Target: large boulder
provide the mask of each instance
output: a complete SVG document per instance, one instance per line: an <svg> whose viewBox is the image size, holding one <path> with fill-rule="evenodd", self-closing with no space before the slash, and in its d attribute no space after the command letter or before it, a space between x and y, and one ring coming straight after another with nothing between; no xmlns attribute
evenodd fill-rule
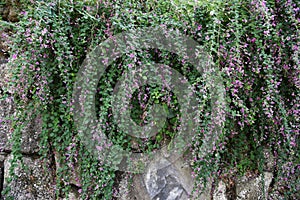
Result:
<svg viewBox="0 0 300 200"><path fill-rule="evenodd" d="M175 160L166 156L165 157L163 152L162 154L157 154L150 163L146 167L144 171L140 174L135 174L133 177L132 187L130 187L130 191L122 195L119 199L132 199L155 200L186 200L192 198L193 194L194 180L192 176L192 170L190 166L185 162L183 156ZM200 196L201 199L205 199L210 198L209 189Z"/></svg>
<svg viewBox="0 0 300 200"><path fill-rule="evenodd" d="M186 168L180 167L181 160L178 160L174 163L169 162L166 158L158 158L157 160L153 161L147 170L144 176L144 182L148 193L151 200L154 199L156 200L161 199L171 200L172 199L187 199L191 195L193 187L193 180L191 175L191 171Z"/></svg>

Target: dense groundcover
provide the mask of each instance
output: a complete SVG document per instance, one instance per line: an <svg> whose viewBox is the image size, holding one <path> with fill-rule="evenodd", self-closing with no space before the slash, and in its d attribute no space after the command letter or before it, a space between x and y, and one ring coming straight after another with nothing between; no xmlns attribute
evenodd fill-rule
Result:
<svg viewBox="0 0 300 200"><path fill-rule="evenodd" d="M14 25L15 36L12 40L10 63L14 70L9 92L13 92L18 111L14 126L13 140L15 157L12 163L21 158L19 151L21 130L31 118L40 116L43 124L43 129L40 135L41 156L47 157L55 152L60 158L61 168L57 170L57 196L61 196L68 192L68 182L70 170L75 166L80 169L82 192L82 198L112 199L116 172L93 157L82 143L73 120L73 87L77 73L88 52L103 41L125 31L160 25L187 35L203 46L221 73L225 90L224 109L220 111L224 114L225 119L212 119L210 114L213 106L209 102L213 96L206 86L205 80L182 56L159 49L147 49L143 51L134 51L127 55L123 55L113 62L99 82L96 98L97 106L97 116L106 123L105 133L113 142L131 151L150 151L156 149L176 136L176 129L180 123L180 107L173 93L158 86L145 86L136 91L131 100L132 108L131 116L140 126L148 122L144 114L149 103L164 105L169 115L165 125L153 139L134 141L145 144L137 147L132 145L132 138L119 130L111 115L111 96L113 88L123 72L127 70L140 61L166 64L184 75L196 89L196 98L201 104L202 114L199 118L200 124L190 145L191 163L199 184L206 177L219 177L230 173L243 174L248 172L263 171L264 163L269 158L263 156L264 150L268 149L275 158L273 169L275 176L274 181L283 187L281 191L286 198L294 199L294 193L300 189L300 159L299 155L300 145L299 133L300 97L300 64L299 60L300 42L300 1L284 0L211 0L189 1L173 0L169 1L159 0L117 0L107 1L87 0L83 1L48 0L44 1L25 1L22 5L23 12L18 23ZM219 120L223 124L218 143L204 159L199 157L202 136L212 131L212 124Z"/></svg>

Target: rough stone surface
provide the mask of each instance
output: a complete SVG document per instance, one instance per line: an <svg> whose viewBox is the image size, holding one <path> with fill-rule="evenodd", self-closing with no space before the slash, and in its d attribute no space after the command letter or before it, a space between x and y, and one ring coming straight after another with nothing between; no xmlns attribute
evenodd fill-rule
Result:
<svg viewBox="0 0 300 200"><path fill-rule="evenodd" d="M260 176L252 180L249 180L245 177L241 178L243 179L238 180L237 187L236 185L237 200L254 199L260 200L265 199L263 194L262 181L262 175L260 175ZM268 189L273 177L273 174L268 172L265 172L264 175L264 191L267 198L267 195Z"/></svg>
<svg viewBox="0 0 300 200"><path fill-rule="evenodd" d="M14 113L13 103L12 103L11 99L9 99L1 100L4 94L2 94L3 90L6 86L6 80L9 73L8 72L8 66L6 63L6 58L4 54L5 48L4 39L0 36L0 45L1 49L0 56L0 152L7 152L11 150L11 149L8 143L8 139L10 131L10 123L8 119L7 118ZM1 36L2 36L3 32L4 31L0 31Z"/></svg>
<svg viewBox="0 0 300 200"><path fill-rule="evenodd" d="M1 155L0 153L0 191L4 190L3 189L4 177L4 165L5 155ZM1 192L0 194L0 200L1 198Z"/></svg>
<svg viewBox="0 0 300 200"><path fill-rule="evenodd" d="M151 199L157 200L162 199L187 199L191 194L193 186L193 180L190 173L186 173L183 169L178 167L178 163L180 163L180 160L177 161L177 165L174 163L170 163L167 159L163 158L158 158L150 165L145 175L144 180L146 187L147 191L149 194Z"/></svg>
<svg viewBox="0 0 300 200"><path fill-rule="evenodd" d="M7 118L8 117L13 113L13 107L11 102L7 99L5 100L0 100L0 152L6 152L11 150L11 149L8 143L8 138L10 134L10 123Z"/></svg>
<svg viewBox="0 0 300 200"><path fill-rule="evenodd" d="M132 196L130 188L133 186L130 184L129 177L123 176L119 184L118 188L118 192L116 196L117 200L135 200L134 196L133 198Z"/></svg>
<svg viewBox="0 0 300 200"><path fill-rule="evenodd" d="M2 99L4 94L1 94L5 88L10 75L8 75L10 71L9 65L5 64L0 64L0 152L11 152L11 146L13 145L8 142L11 137L12 130L11 123L9 117L13 116L14 117L16 116L14 103L13 99L10 95L7 99ZM21 152L25 154L34 154L39 151L38 140L38 136L41 131L41 123L38 118L31 120L27 127L22 130L21 142Z"/></svg>
<svg viewBox="0 0 300 200"><path fill-rule="evenodd" d="M19 1L13 0L4 0L3 4L0 7L0 13L2 17L2 19L8 21L13 22L17 22L18 20L18 16L19 10L18 8L20 5Z"/></svg>
<svg viewBox="0 0 300 200"><path fill-rule="evenodd" d="M40 199L47 200L47 199L51 200L55 199L55 191L53 185L54 181L53 172L48 164L48 168L44 168L43 165L39 159L30 158L24 156L23 161L25 168L21 166L21 162L17 162L17 166L15 169L16 178L9 184L6 179L4 182L4 187L11 187L10 195L15 199L22 200L35 200ZM4 174L6 178L10 177L9 172L11 165L10 161L12 158L12 156L8 156L5 160L4 165ZM6 197L3 198L6 199Z"/></svg>
<svg viewBox="0 0 300 200"><path fill-rule="evenodd" d="M218 185L215 191L214 190L213 199L218 200L228 200L227 196L226 195L226 186L224 182L222 181L221 180L218 184Z"/></svg>
<svg viewBox="0 0 300 200"><path fill-rule="evenodd" d="M77 191L73 188L72 187L70 192L69 190L68 197L69 198L62 198L62 200L80 200L80 196L78 192L79 191Z"/></svg>
<svg viewBox="0 0 300 200"><path fill-rule="evenodd" d="M33 154L38 153L39 149L39 135L41 131L41 122L39 119L39 117L36 118L32 120L31 119L29 126L23 129L22 136L21 143L22 141L21 148L21 152L25 154Z"/></svg>
<svg viewBox="0 0 300 200"><path fill-rule="evenodd" d="M133 185L131 195L131 199L157 200L178 199L188 199L192 192L194 181L191 175L191 168L185 166L182 158L171 162L171 161L162 155L156 155L149 165L147 166L144 173L142 174L135 175L133 179Z"/></svg>
<svg viewBox="0 0 300 200"><path fill-rule="evenodd" d="M14 113L14 106L12 98L9 98L4 100L0 100L0 136L1 134L0 141L0 152L10 152L12 144L9 143L9 139L11 138L11 134L12 132L10 120L7 118L10 116L15 116ZM38 152L39 150L39 145L38 136L41 131L41 124L38 118L36 118L30 122L29 125L22 130L21 143L21 152L25 154L34 154Z"/></svg>
<svg viewBox="0 0 300 200"><path fill-rule="evenodd" d="M71 170L69 174L69 176L68 183L65 182L65 184L69 184L73 185L77 187L81 187L80 178L81 180L80 175L80 170L77 164L76 163L72 163L73 168ZM58 169L62 168L61 164L59 162L60 158L60 154L59 156L57 152L54 155L55 159L55 163L56 169Z"/></svg>
<svg viewBox="0 0 300 200"><path fill-rule="evenodd" d="M173 164L163 157L159 157L154 160L147 168L144 174L135 175L132 189L124 195L119 197L118 200L128 199L132 200L136 199L147 200L166 200L170 199L188 200L192 199L207 200L229 200L233 198L227 196L227 188L225 183L220 179L212 192L212 182L210 181L204 192L200 194L193 193L192 190L195 183L189 173L190 169L184 172L181 171L182 166L182 159L180 159ZM263 196L262 181L262 175L255 178L249 178L249 176L244 176L236 180L235 192L237 197L233 199L242 200L255 200L272 199L276 200L283 199L276 195L268 196L268 190L274 174L268 172L264 172L264 188L266 196Z"/></svg>
<svg viewBox="0 0 300 200"><path fill-rule="evenodd" d="M12 100L7 99L5 100L0 100L0 168L5 171L0 170L0 190L9 186L11 187L11 195L18 200L40 200L55 199L54 174L56 169L60 167L57 161L59 158L55 154L55 159L56 163L49 163L50 158L46 163L46 170L37 157L37 153L39 149L38 142L38 136L42 126L37 118L31 122L29 126L23 130L22 138L21 153L24 153L23 162L26 169L22 168L19 161L15 170L17 177L10 184L6 180L2 186L2 178L10 178L9 174L11 154L11 144L7 143L11 135L11 127L9 122L6 117L14 114L14 105ZM118 200L185 200L190 199L211 200L211 195L214 200L224 200L231 199L226 196L227 192L226 184L220 180L212 194L211 193L211 182L201 195L191 193L195 182L191 176L191 168L184 163L182 158L173 161L173 158L163 155L158 155L147 167L145 173L132 175L133 180L132 186L128 187L130 182L126 177L120 181L119 188ZM7 64L9 55L9 37L14 33L6 27L0 30L0 99L4 89L7 85L7 81L11 76L11 70ZM246 176L237 181L235 192L238 200L251 200L264 199L261 184L261 176L251 179ZM274 158L269 150L264 152L267 162L265 168L268 171L264 173L265 179L265 192L268 198L267 199L279 200L284 199L276 189L268 195L268 189L273 176L270 172L273 170ZM9 22L18 22L18 0L4 0L0 5L0 14L3 20ZM71 190L68 194L68 199L73 200L81 199L78 190L80 184L78 181L79 173L76 167L71 173L70 178Z"/></svg>

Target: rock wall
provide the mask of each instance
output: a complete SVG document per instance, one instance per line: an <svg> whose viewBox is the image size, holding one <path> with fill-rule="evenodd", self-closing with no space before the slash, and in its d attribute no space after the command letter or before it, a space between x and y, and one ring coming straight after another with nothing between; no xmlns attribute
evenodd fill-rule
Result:
<svg viewBox="0 0 300 200"><path fill-rule="evenodd" d="M8 180L10 178L10 174L12 155L12 144L10 140L12 131L10 120L6 117L10 116L14 116L15 110L14 111L15 106L12 96L10 96L4 100L0 100L0 191L11 188L10 195L15 199L22 199L26 200L31 199L55 199L55 193L54 186L55 174L51 159L40 160L38 154L39 149L38 140L38 135L41 130L40 121L37 119L32 121L28 127L24 128L21 139L21 152L23 156L22 162L19 160L16 164L15 170L16 178L8 184ZM6 27L0 29L0 50L0 99L4 94L4 88L10 78L10 70L7 64L9 56L9 46L10 42L9 38L14 32L10 29ZM12 22L14 23L18 21L19 5L20 7L19 1L11 0L7 0L0 4L0 15L3 21ZM1 199L7 199L8 195L5 196L1 195Z"/></svg>
<svg viewBox="0 0 300 200"><path fill-rule="evenodd" d="M32 121L29 126L23 129L21 139L21 152L23 156L22 164L20 160L16 163L15 174L18 177L8 184L7 180L10 178L10 172L12 156L12 144L10 140L12 131L11 126L11 122L6 117L14 115L14 102L12 97L9 97L4 100L0 100L0 191L2 191L8 187L11 188L10 194L13 198L18 200L39 199L55 199L55 189L54 185L55 177L55 173L51 159L47 159L41 160L38 155L39 147L38 135L41 130L41 122L37 119ZM0 68L0 92L1 90L0 99L3 95L3 88L7 82L5 81L9 76L10 71L6 63L8 55L8 52L2 50L2 54ZM1 199L7 199L8 196L3 196L2 194ZM7 43L2 41L0 45L4 45ZM6 45L4 50L9 48ZM9 35L9 32L5 33Z"/></svg>
<svg viewBox="0 0 300 200"><path fill-rule="evenodd" d="M224 178L219 180L215 183L210 185L204 193L200 195L192 193L194 181L191 175L191 167L184 162L181 158L175 162L170 162L166 157L157 157L147 168L143 174L133 175L131 185L126 177L121 176L118 186L119 190L117 199L122 200L132 200L136 199L141 200L182 200L189 199L193 197L200 199L214 199L219 200L240 199L238 200L247 199L252 200L263 199L263 191L268 194L269 190L269 186L273 178L272 172L265 172L264 175L265 184L262 190L262 175L252 176L246 176L232 180ZM11 122L5 118L14 114L14 105L13 98L9 97L8 99L0 100L0 191L3 191L7 186L11 188L11 194L14 199L20 200L24 199L28 200L55 199L55 188L56 169L60 166L55 162L57 155L50 156L49 158L41 159L38 154L39 148L39 141L38 137L41 130L41 123L39 119L33 120L28 127L23 130L22 139L21 152L23 156L23 163L19 160L15 169L16 178L11 183L6 182L10 176L10 171L12 155L12 145L9 140L11 136ZM13 34L12 30L6 29L0 30L1 37L0 44L1 51L0 54L0 98L3 94L3 88L10 76L10 70L6 64L9 56L9 36ZM0 4L0 14L3 20L11 22L17 22L18 2L13 0L7 0L4 4ZM76 186L77 182L73 181L76 188L72 188L68 198L73 200L80 199L79 193L77 191L81 186ZM275 191L267 199L282 199ZM73 180L76 180L77 175L74 171ZM1 199L7 199L7 196L2 196ZM272 161L268 164L272 167ZM59 199L67 199L63 197Z"/></svg>

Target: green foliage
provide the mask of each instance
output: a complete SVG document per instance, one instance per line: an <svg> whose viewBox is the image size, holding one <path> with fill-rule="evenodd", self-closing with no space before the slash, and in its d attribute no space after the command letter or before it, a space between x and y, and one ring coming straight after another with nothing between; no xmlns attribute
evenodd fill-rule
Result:
<svg viewBox="0 0 300 200"><path fill-rule="evenodd" d="M9 89L13 91L18 113L13 125L14 131L12 137L14 159L11 166L16 166L16 161L22 158L20 154L22 127L27 125L30 120L41 114L42 128L40 135L40 153L43 158L55 154L59 167L56 176L56 197L66 196L70 188L71 174L75 170L79 171L78 184L83 199L112 199L114 195L113 186L115 179L115 171L101 162L91 154L81 142L73 120L74 115L72 94L77 72L87 54L99 43L119 33L137 28L161 25L178 30L198 41L210 55L216 66L221 72L226 93L225 102L224 110L218 110L218 114L227 116L224 121L216 116L210 116L215 108L210 101L215 97L207 85L212 84L208 80L181 56L160 49L149 49L142 51L134 51L115 60L98 83L96 96L96 111L98 119L107 123L105 133L112 143L134 152L150 152L167 144L176 136L176 131L180 124L180 106L177 97L173 92L159 86L144 86L133 92L131 100L131 117L137 124L144 125L148 123L149 105L157 104L162 105L167 114L167 120L163 127L153 138L143 139L134 138L119 130L113 119L111 102L113 90L122 75L140 62L150 64L154 62L167 65L184 75L195 88L199 108L202 112L198 119L201 123L191 145L191 151L197 184L204 182L212 175L218 176L220 170L226 171L233 168L240 174L263 169L264 158L262 153L265 148L271 149L278 163L273 166L277 175L276 180L284 182L284 176L291 180L284 194L291 196L293 191L297 190L297 181L292 181L293 174L299 173L299 100L299 3L264 1L243 1L239 0L229 1L186 1L176 0L172 1L156 0L145 1L121 0L102 2L94 0L82 1L48 1L23 2L24 10L19 23L13 27L17 33L12 42L10 63L13 68L13 75ZM211 134L214 130L214 123L225 124L210 154L202 158L200 154L203 136ZM146 79L147 75L141 74Z"/></svg>

